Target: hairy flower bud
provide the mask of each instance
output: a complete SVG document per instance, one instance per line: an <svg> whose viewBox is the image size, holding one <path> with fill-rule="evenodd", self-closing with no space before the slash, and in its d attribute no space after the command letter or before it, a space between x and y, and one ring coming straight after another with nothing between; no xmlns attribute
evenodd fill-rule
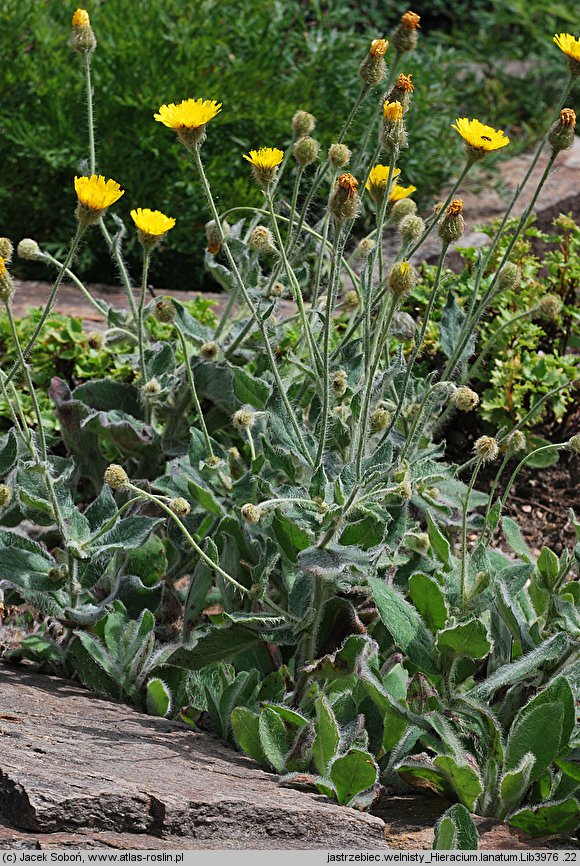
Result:
<svg viewBox="0 0 580 866"><path fill-rule="evenodd" d="M407 134L403 119L403 105L398 101L390 102L386 100L383 105L383 123L381 137L381 143L384 148L389 154L393 154L395 150L399 150L407 146Z"/></svg>
<svg viewBox="0 0 580 866"><path fill-rule="evenodd" d="M417 30L420 25L420 16L410 10L402 16L399 24L393 33L392 38L393 45L398 53L405 53L415 49L418 41L418 35Z"/></svg>
<svg viewBox="0 0 580 866"><path fill-rule="evenodd" d="M454 199L449 206L438 228L439 236L445 245L456 242L463 236L465 229L464 219L462 214L463 206L463 201L460 199Z"/></svg>
<svg viewBox="0 0 580 866"><path fill-rule="evenodd" d="M405 75L401 73L398 77L396 83L386 96L384 102L399 102L403 108L403 112L407 111L410 105L411 100L411 96L414 90L414 86L411 80L413 74Z"/></svg>
<svg viewBox="0 0 580 866"><path fill-rule="evenodd" d="M2 483L0 486L0 508L3 508L10 504L12 497L12 492L11 488L7 485Z"/></svg>
<svg viewBox="0 0 580 866"><path fill-rule="evenodd" d="M368 54L362 62L359 68L359 75L364 84L368 86L375 86L381 83L385 78L387 69L384 57L388 47L388 40L382 39L376 39L372 41Z"/></svg>
<svg viewBox="0 0 580 866"><path fill-rule="evenodd" d="M105 342L105 338L103 333L99 331L92 331L87 334L87 341L89 348L99 351L104 348Z"/></svg>
<svg viewBox="0 0 580 866"><path fill-rule="evenodd" d="M567 448L575 453L580 453L580 434L574 434L567 443Z"/></svg>
<svg viewBox="0 0 580 866"><path fill-rule="evenodd" d="M307 111L297 110L292 119L292 133L294 137L304 136L310 134L314 129L316 125L316 118Z"/></svg>
<svg viewBox="0 0 580 866"><path fill-rule="evenodd" d="M496 439L494 437L486 436L482 436L475 441L474 450L477 457L481 462L489 462L493 461L498 457L499 449Z"/></svg>
<svg viewBox="0 0 580 866"><path fill-rule="evenodd" d="M350 311L356 311L360 305L360 299L358 294L355 290L351 290L346 293L343 301L345 308Z"/></svg>
<svg viewBox="0 0 580 866"><path fill-rule="evenodd" d="M19 243L17 249L17 253L20 258L27 260L37 260L42 258L43 254L38 244L35 240L28 238L24 238Z"/></svg>
<svg viewBox="0 0 580 866"><path fill-rule="evenodd" d="M417 277L415 269L410 263L405 261L405 262L395 264L390 268L387 279L387 283L390 290L397 298L401 298L407 295L415 285Z"/></svg>
<svg viewBox="0 0 580 866"><path fill-rule="evenodd" d="M328 159L332 167L336 169L344 168L349 162L353 153L344 143L334 143L330 145L328 152Z"/></svg>
<svg viewBox="0 0 580 866"><path fill-rule="evenodd" d="M408 341L414 339L416 332L416 324L411 315L403 311L397 311L393 316L390 330L390 334L403 341Z"/></svg>
<svg viewBox="0 0 580 866"><path fill-rule="evenodd" d="M314 163L318 158L320 150L320 142L309 136L303 136L295 142L293 149L294 156L299 166L304 168Z"/></svg>
<svg viewBox="0 0 580 866"><path fill-rule="evenodd" d="M391 420L391 415L385 408L378 407L371 413L370 420L370 429L373 434L383 431L387 428Z"/></svg>
<svg viewBox="0 0 580 866"><path fill-rule="evenodd" d="M224 220L221 225L221 232L215 220L211 220L205 224L205 229L207 244L207 252L211 254L216 255L220 252L222 243L222 233L226 237L231 233L231 226Z"/></svg>
<svg viewBox="0 0 580 866"><path fill-rule="evenodd" d="M6 267L5 260L0 256L0 301L7 305L9 304L14 293L14 284L11 276Z"/></svg>
<svg viewBox="0 0 580 866"><path fill-rule="evenodd" d="M463 385L458 387L454 392L451 398L452 404L458 409L465 412L469 412L476 408L480 401L479 395L467 386Z"/></svg>
<svg viewBox="0 0 580 866"><path fill-rule="evenodd" d="M343 173L338 178L329 202L329 210L334 219L338 224L357 217L360 205L360 198L357 190L358 182L356 178L350 173Z"/></svg>
<svg viewBox="0 0 580 866"><path fill-rule="evenodd" d="M245 409L240 409L235 412L232 417L232 421L235 428L239 430L244 430L251 429L255 423L255 415L251 410Z"/></svg>
<svg viewBox="0 0 580 866"><path fill-rule="evenodd" d="M183 517L188 515L191 510L191 507L187 500L182 497L178 497L170 500L169 506L172 512L178 517Z"/></svg>
<svg viewBox="0 0 580 866"><path fill-rule="evenodd" d="M219 347L216 341L210 341L202 345L200 349L200 354L204 359L209 360L214 360L219 353Z"/></svg>
<svg viewBox="0 0 580 866"><path fill-rule="evenodd" d="M280 297L284 294L285 290L284 285L280 281L276 281L272 286L270 290L270 297Z"/></svg>
<svg viewBox="0 0 580 866"><path fill-rule="evenodd" d="M78 9L73 13L72 23L71 46L77 53L87 55L92 53L96 49L97 43L96 38L91 26L88 12L83 9Z"/></svg>
<svg viewBox="0 0 580 866"><path fill-rule="evenodd" d="M390 212L390 216L393 221L397 223L409 215L415 214L417 210L417 204L410 198L404 198L394 203Z"/></svg>
<svg viewBox="0 0 580 866"><path fill-rule="evenodd" d="M157 320L163 323L170 323L174 321L175 317L175 308L170 297L166 297L156 298L153 309L155 317Z"/></svg>
<svg viewBox="0 0 580 866"><path fill-rule="evenodd" d="M515 430L509 434L505 441L504 449L506 453L511 455L526 450L526 439L524 433L520 430Z"/></svg>
<svg viewBox="0 0 580 866"><path fill-rule="evenodd" d="M9 262L11 260L14 250L13 245L9 238L1 237L0 240L0 256L5 262Z"/></svg>
<svg viewBox="0 0 580 866"><path fill-rule="evenodd" d="M409 501L412 497L413 493L412 486L409 480L406 478L398 484L394 491L398 495L405 501Z"/></svg>
<svg viewBox="0 0 580 866"><path fill-rule="evenodd" d="M559 119L554 123L549 132L548 139L554 153L558 153L571 147L574 143L576 122L576 115L573 109L565 108L561 110Z"/></svg>
<svg viewBox="0 0 580 866"><path fill-rule="evenodd" d="M276 249L273 236L271 231L267 226L258 225L252 231L249 240L249 245L260 254L269 254L276 253Z"/></svg>
<svg viewBox="0 0 580 866"><path fill-rule="evenodd" d="M347 390L348 382L347 372L343 370L339 370L333 374L331 382L331 388L333 393L336 398L342 398Z"/></svg>
<svg viewBox="0 0 580 866"><path fill-rule="evenodd" d="M411 244L420 238L425 229L425 224L422 218L421 218L415 214L408 214L398 223L398 231L403 241L407 244Z"/></svg>
<svg viewBox="0 0 580 866"><path fill-rule="evenodd" d="M364 261L368 258L375 245L374 239L370 237L366 237L361 239L356 248L356 252L360 259Z"/></svg>
<svg viewBox="0 0 580 866"><path fill-rule="evenodd" d="M143 384L142 389L142 393L146 396L154 396L158 395L162 391L161 386L158 380L154 377Z"/></svg>
<svg viewBox="0 0 580 866"><path fill-rule="evenodd" d="M241 508L241 513L246 522L250 524L257 524L261 517L261 511L259 507L250 503L246 503Z"/></svg>
<svg viewBox="0 0 580 866"><path fill-rule="evenodd" d="M113 490L120 490L126 487L129 482L129 477L123 468L117 464L112 464L105 470L104 477L105 483Z"/></svg>
<svg viewBox="0 0 580 866"><path fill-rule="evenodd" d="M536 308L538 317L549 320L553 320L557 318L562 309L563 303L560 297L552 294L548 294L541 298L538 303Z"/></svg>
<svg viewBox="0 0 580 866"><path fill-rule="evenodd" d="M516 291L520 285L522 277L522 271L517 265L511 262L508 262L503 265L498 273L498 288L502 291Z"/></svg>

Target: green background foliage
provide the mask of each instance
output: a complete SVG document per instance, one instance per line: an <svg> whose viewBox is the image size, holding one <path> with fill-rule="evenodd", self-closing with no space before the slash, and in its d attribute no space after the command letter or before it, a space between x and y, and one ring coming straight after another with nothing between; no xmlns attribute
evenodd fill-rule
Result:
<svg viewBox="0 0 580 866"><path fill-rule="evenodd" d="M132 206L159 208L179 219L150 276L154 284L186 289L200 288L205 209L200 190L185 153L169 132L151 117L160 104L198 95L223 102L224 110L212 127L203 151L221 208L260 201L240 154L252 146L287 144L290 118L298 107L312 111L318 118L317 133L325 146L332 142L358 91L357 68L372 38L390 33L407 4L370 2L363 8L349 0L272 2L268 0L227 0L219 5L210 0L188 4L175 0L90 0L86 3L99 43L93 64L99 171L120 180L127 192L115 210L126 220ZM402 69L413 74L417 87L409 124L412 146L401 160L406 181L418 186L418 199L424 203L458 167L462 146L449 128L455 117L465 112L507 129L514 140L510 152L526 144L544 122L561 84L562 58L549 39L552 33L574 22L574 3L496 2L411 4L423 16L419 50L406 58ZM16 239L31 235L57 255L64 251L74 227L72 176L86 167L86 127L82 71L68 44L73 5L47 0L8 0L0 4L0 50L3 61L3 88L0 109L0 232ZM79 268L92 280L111 281L116 277L100 239L79 253ZM369 98L354 127L351 143L359 139L376 102ZM520 58L526 59L526 88L502 61ZM129 261L137 269L139 253L134 242L128 248ZM39 276L39 266L20 264L24 274Z"/></svg>

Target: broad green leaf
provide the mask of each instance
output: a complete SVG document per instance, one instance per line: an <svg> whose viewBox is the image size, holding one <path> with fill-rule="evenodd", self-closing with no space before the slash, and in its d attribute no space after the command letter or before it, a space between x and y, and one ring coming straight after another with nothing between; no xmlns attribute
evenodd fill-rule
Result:
<svg viewBox="0 0 580 866"><path fill-rule="evenodd" d="M409 581L409 593L415 607L425 620L430 630L434 633L438 630L443 628L447 620L448 612L444 593L439 583L434 577L419 572L412 575Z"/></svg>
<svg viewBox="0 0 580 866"><path fill-rule="evenodd" d="M433 850L478 850L479 836L470 813L462 804L453 804L441 817L435 825Z"/></svg>
<svg viewBox="0 0 580 866"><path fill-rule="evenodd" d="M535 764L531 771L530 780L532 782L539 778L550 765L560 750L560 746L564 711L561 705L553 702L536 706L524 713L520 712L516 718L510 730L507 741L505 763L506 770L512 770L516 768L526 754L531 753L535 756Z"/></svg>
<svg viewBox="0 0 580 866"><path fill-rule="evenodd" d="M438 632L436 639L437 648L443 653L447 652L458 658L483 659L490 651L492 646L485 624L475 617L466 621Z"/></svg>
<svg viewBox="0 0 580 866"><path fill-rule="evenodd" d="M506 771L501 780L500 787L500 793L502 805L502 817L519 805L531 783L530 780L532 770L535 763L535 757L530 751L523 756L518 764L514 769Z"/></svg>
<svg viewBox="0 0 580 866"><path fill-rule="evenodd" d="M225 740L229 739L230 723L232 711L237 706L255 705L255 697L259 684L259 674L257 670L241 671L236 677L223 691L219 701L220 737Z"/></svg>
<svg viewBox="0 0 580 866"><path fill-rule="evenodd" d="M559 752L567 747L574 728L576 715L575 710L575 703L573 691L569 681L565 676L558 676L553 680L541 691L532 698L521 710L518 717L523 719L528 713L537 707L550 703L557 703L562 710L562 734L559 746Z"/></svg>
<svg viewBox="0 0 580 866"><path fill-rule="evenodd" d="M221 505L211 491L204 487L196 483L193 479L189 478L187 481L188 490L190 497L202 507L206 512L214 514L220 517L224 514Z"/></svg>
<svg viewBox="0 0 580 866"><path fill-rule="evenodd" d="M265 406L270 394L270 386L263 380L249 373L242 367L231 367L233 378L232 382L234 394L242 404L248 404L257 409L261 409Z"/></svg>
<svg viewBox="0 0 580 866"><path fill-rule="evenodd" d="M256 761L263 766L268 766L268 761L264 753L260 742L259 727L259 717L257 713L253 713L247 708L238 706L232 711L231 718L231 725L235 740L241 750Z"/></svg>
<svg viewBox="0 0 580 866"><path fill-rule="evenodd" d="M559 560L555 553L547 547L543 547L536 564L540 574L549 588L553 588L559 571Z"/></svg>
<svg viewBox="0 0 580 866"><path fill-rule="evenodd" d="M454 797L454 790L446 775L429 761L418 758L408 757L395 766L395 770L400 774L404 781L422 791L429 791L450 800Z"/></svg>
<svg viewBox="0 0 580 866"><path fill-rule="evenodd" d="M127 550L140 548L149 537L156 526L163 522L162 518L152 518L144 516L132 516L121 520L111 529L98 538L92 545L92 549L101 556L104 552L120 550Z"/></svg>
<svg viewBox="0 0 580 866"><path fill-rule="evenodd" d="M378 777L378 768L371 754L358 749L351 749L343 756L336 758L332 763L329 775L336 791L338 802L342 805L347 805L353 801L356 796L374 785Z"/></svg>
<svg viewBox="0 0 580 866"><path fill-rule="evenodd" d="M189 670L199 670L207 665L226 659L231 659L240 653L257 645L262 639L259 633L240 625L235 624L227 628L216 628L199 638L193 646L185 645L176 649L170 658L170 663Z"/></svg>
<svg viewBox="0 0 580 866"><path fill-rule="evenodd" d="M300 526L277 508L272 519L272 528L277 542L284 553L291 563L295 563L298 554L312 543L312 534Z"/></svg>
<svg viewBox="0 0 580 866"><path fill-rule="evenodd" d="M477 701L484 701L488 699L499 689L507 685L521 681L526 677L535 672L545 663L559 658L563 654L568 642L567 634L559 632L546 640L539 646L514 662L506 664L499 668L485 680L470 691L469 696Z"/></svg>
<svg viewBox="0 0 580 866"><path fill-rule="evenodd" d="M296 711L284 705L278 704L274 704L270 702L264 702L263 706L273 711L286 723L290 726L299 730L307 726L309 722L308 719Z"/></svg>
<svg viewBox="0 0 580 866"><path fill-rule="evenodd" d="M569 798L560 802L528 807L517 812L508 819L509 824L522 830L531 836L570 835L576 832L580 823L580 805L577 799Z"/></svg>
<svg viewBox="0 0 580 866"><path fill-rule="evenodd" d="M507 516L502 519L502 528L507 541L511 549L521 558L530 563L534 563L534 557L530 549L525 541L517 523Z"/></svg>
<svg viewBox="0 0 580 866"><path fill-rule="evenodd" d="M432 547L437 557L443 565L449 566L450 548L450 543L440 530L430 515L429 510L426 513L429 539Z"/></svg>
<svg viewBox="0 0 580 866"><path fill-rule="evenodd" d="M323 777L327 777L329 764L336 754L340 740L340 735L336 719L325 695L320 695L315 702L316 719L315 724L315 737L312 748L314 762L317 772Z"/></svg>
<svg viewBox="0 0 580 866"><path fill-rule="evenodd" d="M484 789L479 775L474 768L467 763L460 763L451 756L447 755L439 755L434 760L434 765L440 768L452 786L460 802L471 812L474 808L477 799Z"/></svg>
<svg viewBox="0 0 580 866"><path fill-rule="evenodd" d="M286 731L284 723L278 714L271 709L266 707L262 711L259 718L259 726L258 726L260 745L265 756L272 767L279 773L284 772L286 756L289 750L289 745L287 740Z"/></svg>
<svg viewBox="0 0 580 866"><path fill-rule="evenodd" d="M4 436L0 437L0 478L6 477L16 462L17 456L17 441L14 429L12 427Z"/></svg>
<svg viewBox="0 0 580 866"><path fill-rule="evenodd" d="M425 673L437 675L439 671L433 657L433 638L416 609L404 599L400 593L380 579L370 578L369 582L378 611L382 621L390 633L394 641L408 657L410 661Z"/></svg>
<svg viewBox="0 0 580 866"><path fill-rule="evenodd" d="M166 717L171 713L172 703L172 697L171 692L167 684L159 678L153 678L148 681L146 689L147 697L147 712L151 715L161 717Z"/></svg>

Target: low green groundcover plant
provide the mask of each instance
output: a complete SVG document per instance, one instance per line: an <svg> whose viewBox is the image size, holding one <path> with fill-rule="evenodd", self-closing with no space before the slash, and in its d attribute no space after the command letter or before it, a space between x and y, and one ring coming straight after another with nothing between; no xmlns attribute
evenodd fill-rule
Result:
<svg viewBox="0 0 580 866"><path fill-rule="evenodd" d="M398 170L399 154L409 143L407 119L413 116L413 82L385 64L391 50L399 57L414 49L419 17L408 11L390 38L373 40L359 67L359 91L329 153L321 153L308 112L295 113L293 148L257 147L239 161L259 188L262 206L244 205L220 214L204 165L204 141L220 130L221 104L200 98L162 105L155 114L160 145L173 129L209 208L207 267L229 295L220 317L167 297L148 298L148 268L174 218L142 207L130 210L144 259L140 289L134 290L123 256L126 227L107 213L125 193L117 181L97 175L90 60L96 43L87 12L76 10L71 41L82 62L89 120L87 173L75 178L77 229L61 264L29 238L18 243L19 256L51 262L58 272L47 303L30 327L13 319L10 240L1 239L0 293L9 332L0 378L0 391L11 424L0 437L0 576L6 600L36 611L34 630L11 655L78 678L96 691L193 725L205 724L287 783L320 792L342 804L369 809L385 790L425 791L456 801L435 828L437 848L477 846L471 813L503 819L533 835L576 836L580 822L578 748L580 522L569 514L579 542L558 556L545 546L536 557L503 509L515 479L527 463L580 452L580 437L529 448L523 429L569 382L529 395L529 409L493 434L480 436L461 464L450 464L437 430L451 413L457 426L480 400L468 381L493 335L485 313L530 288L516 257L536 199L560 152L572 144L576 118L566 104L580 66L580 40L565 33L554 38L569 64L552 122L487 248L460 277L444 270L447 251L464 233L460 184L476 163L510 143L505 133L475 119L458 118L448 130L465 142L465 163L446 201L423 221ZM59 286L66 275L103 316L104 334L90 338L110 353L58 359L77 366L51 378L49 393L56 423L48 423L35 386L48 368L49 324ZM92 296L72 267L80 243L100 234L109 248L127 294L127 310ZM401 309L419 282L411 257L432 233L440 239L440 253L420 325ZM344 144L358 109L369 95L376 97L376 115L357 151ZM357 247L361 267L355 270L345 250L364 202L375 228ZM508 220L544 149L548 159L529 206L514 224ZM495 462L499 466L489 497L476 490L480 469ZM428 333L435 335L440 363L418 367ZM388 228L400 241L395 260L386 262L381 239ZM293 171L293 193L288 207L278 196L280 176ZM294 315L280 316L280 296L294 300ZM335 316L342 292L351 317ZM308 218L313 200L320 204L320 220ZM508 546L500 551L492 542L501 531ZM447 298L439 317L432 318L440 296Z"/></svg>

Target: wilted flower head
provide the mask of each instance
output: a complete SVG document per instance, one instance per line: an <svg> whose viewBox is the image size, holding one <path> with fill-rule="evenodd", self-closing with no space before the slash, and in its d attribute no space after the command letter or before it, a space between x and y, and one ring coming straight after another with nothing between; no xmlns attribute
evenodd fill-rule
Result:
<svg viewBox="0 0 580 866"><path fill-rule="evenodd" d="M214 341L210 341L203 344L200 349L200 354L204 359L209 360L214 360L218 356L219 352L219 347L218 343Z"/></svg>
<svg viewBox="0 0 580 866"><path fill-rule="evenodd" d="M105 338L102 332L98 331L92 331L87 334L87 342L90 348L94 350L101 350L104 346L105 342Z"/></svg>
<svg viewBox="0 0 580 866"><path fill-rule="evenodd" d="M393 492L400 496L403 500L408 501L412 498L413 492L412 486L409 480L406 478L399 483Z"/></svg>
<svg viewBox="0 0 580 866"><path fill-rule="evenodd" d="M417 44L418 38L417 31L420 25L420 16L410 10L402 15L400 23L393 33L392 39L394 47L398 53L403 53L414 50Z"/></svg>
<svg viewBox="0 0 580 866"><path fill-rule="evenodd" d="M329 209L332 215L337 222L343 222L350 219L354 219L358 213L360 202L358 191L358 181L351 173L343 173L337 179L334 190L329 201Z"/></svg>
<svg viewBox="0 0 580 866"><path fill-rule="evenodd" d="M348 383L348 379L346 371L340 370L334 373L332 377L331 384L332 391L335 397L339 398L343 397L347 389Z"/></svg>
<svg viewBox="0 0 580 866"><path fill-rule="evenodd" d="M219 227L214 220L210 220L205 224L205 228L207 243L207 252L216 256L220 251L222 242L222 233L226 237L230 234L231 228L227 221L222 221L221 226L221 233Z"/></svg>
<svg viewBox="0 0 580 866"><path fill-rule="evenodd" d="M371 414L370 419L370 429L372 434L384 431L388 426L391 420L391 415L387 410L381 407L377 407Z"/></svg>
<svg viewBox="0 0 580 866"><path fill-rule="evenodd" d="M246 503L241 508L241 513L246 522L250 524L257 524L261 517L261 511L259 507L250 503Z"/></svg>
<svg viewBox="0 0 580 866"><path fill-rule="evenodd" d="M131 210L130 214L134 222L137 229L140 242L145 249L152 249L160 243L168 231L174 227L176 222L174 218L169 217L157 210L139 208Z"/></svg>
<svg viewBox="0 0 580 866"><path fill-rule="evenodd" d="M475 441L474 448L475 454L481 462L489 462L495 460L499 454L499 447L495 438L488 436L482 436Z"/></svg>
<svg viewBox="0 0 580 866"><path fill-rule="evenodd" d="M76 215L81 224L87 226L97 223L106 209L118 200L124 193L119 184L111 179L105 181L105 177L94 175L88 176L75 177L74 184L78 200Z"/></svg>
<svg viewBox="0 0 580 866"><path fill-rule="evenodd" d="M570 34L562 33L554 36L553 40L563 53L567 56L570 72L574 75L580 75L580 38L575 37Z"/></svg>
<svg viewBox="0 0 580 866"><path fill-rule="evenodd" d="M263 147L256 150L251 150L248 155L244 154L243 157L252 164L252 170L255 181L262 189L266 189L273 181L276 175L278 167L282 161L284 156L284 152L277 148Z"/></svg>
<svg viewBox="0 0 580 866"><path fill-rule="evenodd" d="M462 214L463 208L463 203L462 199L454 199L449 206L438 228L438 233L444 244L454 243L463 236L465 229L464 219Z"/></svg>
<svg viewBox="0 0 580 866"><path fill-rule="evenodd" d="M257 226L251 231L249 239L249 245L260 254L271 254L276 252L276 248L274 243L274 239L271 231L268 227L261 225Z"/></svg>
<svg viewBox="0 0 580 866"><path fill-rule="evenodd" d="M362 62L359 68L359 75L364 84L368 86L375 86L379 84L384 80L386 73L386 64L384 59L388 46L388 40L384 39L376 39L371 42L368 54Z"/></svg>
<svg viewBox="0 0 580 866"><path fill-rule="evenodd" d="M24 238L18 243L17 252L18 256L23 259L36 260L43 257L43 254L41 249L36 241L30 238Z"/></svg>
<svg viewBox="0 0 580 866"><path fill-rule="evenodd" d="M240 409L235 412L232 417L232 421L235 428L239 430L244 430L251 429L255 423L255 415L250 409Z"/></svg>
<svg viewBox="0 0 580 866"><path fill-rule="evenodd" d="M297 110L292 119L292 132L295 137L305 136L311 133L314 129L316 125L316 118L310 113L303 110Z"/></svg>
<svg viewBox="0 0 580 866"><path fill-rule="evenodd" d="M514 454L522 451L526 449L526 439L524 433L520 430L515 430L509 434L505 441L504 449L509 454Z"/></svg>
<svg viewBox="0 0 580 866"><path fill-rule="evenodd" d="M411 80L412 74L407 75L400 73L394 85L385 98L385 102L399 102L402 106L404 112L408 110L411 100L411 96L414 91L414 86Z"/></svg>
<svg viewBox="0 0 580 866"><path fill-rule="evenodd" d="M0 508L3 508L10 504L12 497L12 491L10 487L3 483L0 486Z"/></svg>
<svg viewBox="0 0 580 866"><path fill-rule="evenodd" d="M360 299L358 293L354 290L349 290L344 297L344 305L347 310L353 311L357 309L360 305Z"/></svg>
<svg viewBox="0 0 580 866"><path fill-rule="evenodd" d="M205 138L205 128L208 122L216 116L222 109L222 104L212 100L195 99L190 98L177 104L163 104L153 118L167 127L175 130L181 142L187 147L197 144L201 144Z"/></svg>
<svg viewBox="0 0 580 866"><path fill-rule="evenodd" d="M569 108L562 108L559 119L554 123L549 132L548 139L554 153L558 153L569 148L573 145L575 137L576 115L573 109Z"/></svg>
<svg viewBox="0 0 580 866"><path fill-rule="evenodd" d="M160 394L161 390L161 386L157 378L153 377L153 378L149 380L143 384L142 389L143 394L150 397Z"/></svg>
<svg viewBox="0 0 580 866"><path fill-rule="evenodd" d="M453 405L460 410L466 412L471 411L476 408L480 401L479 395L467 386L463 385L458 387L454 392L451 399Z"/></svg>
<svg viewBox="0 0 580 866"><path fill-rule="evenodd" d="M458 118L452 126L462 137L466 144L468 158L473 162L482 158L485 154L507 146L510 140L504 133L503 130L497 130L490 126L483 124L478 119Z"/></svg>
<svg viewBox="0 0 580 866"><path fill-rule="evenodd" d="M328 158L330 163L333 168L343 168L348 164L352 155L352 151L344 144L340 143L334 143L330 145L328 152Z"/></svg>
<svg viewBox="0 0 580 866"><path fill-rule="evenodd" d="M112 464L105 470L104 477L105 482L112 490L122 490L129 482L129 478L123 467L117 464Z"/></svg>
<svg viewBox="0 0 580 866"><path fill-rule="evenodd" d="M10 239L6 237L0 237L0 256L5 262L9 262L12 258L13 252L14 250L13 245Z"/></svg>
<svg viewBox="0 0 580 866"><path fill-rule="evenodd" d="M174 514L178 517L183 517L188 515L191 510L191 506L185 498L181 497L176 497L169 502L169 507Z"/></svg>
<svg viewBox="0 0 580 866"><path fill-rule="evenodd" d="M153 308L155 318L162 323L170 323L174 321L176 311L171 298L167 297L156 298Z"/></svg>

